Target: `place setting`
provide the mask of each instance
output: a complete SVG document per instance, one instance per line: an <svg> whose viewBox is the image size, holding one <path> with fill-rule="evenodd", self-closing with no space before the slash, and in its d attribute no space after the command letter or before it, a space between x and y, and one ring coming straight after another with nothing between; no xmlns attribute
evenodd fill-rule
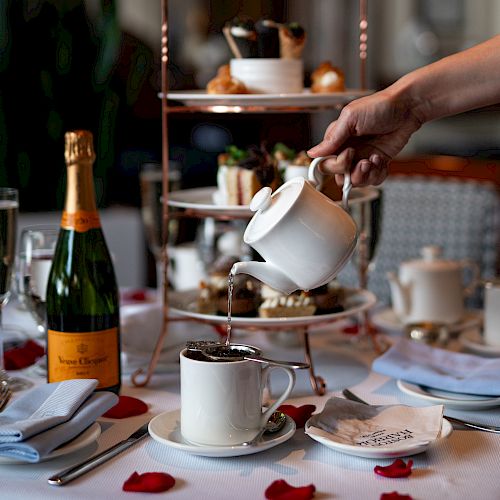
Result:
<svg viewBox="0 0 500 500"><path fill-rule="evenodd" d="M498 379L498 375L500 368L500 359L483 357L472 354L456 352L407 339L400 339L387 351L373 362L372 367L374 371L394 378L399 389L404 393L421 400L436 404L443 404L446 408L471 411L484 410L500 406L500 387Z"/></svg>
<svg viewBox="0 0 500 500"><path fill-rule="evenodd" d="M308 368L306 363L273 360L263 357L260 350L248 345L202 341L192 341L180 352L181 409L158 414L149 422L149 433L153 439L167 446L195 455L210 457L226 457L241 456L262 452L285 442L294 435L296 428L295 420L277 409L290 395L295 384L295 371ZM284 391L274 399L272 404L264 406L264 399L269 371L282 369L288 377L288 383Z"/></svg>
<svg viewBox="0 0 500 500"><path fill-rule="evenodd" d="M0 414L0 465L23 464L33 464L43 462L74 453L96 442L101 433L101 425L96 420L118 403L118 396L109 392L93 392L99 381L91 379L73 379L59 383L43 384L29 390L13 401Z"/></svg>

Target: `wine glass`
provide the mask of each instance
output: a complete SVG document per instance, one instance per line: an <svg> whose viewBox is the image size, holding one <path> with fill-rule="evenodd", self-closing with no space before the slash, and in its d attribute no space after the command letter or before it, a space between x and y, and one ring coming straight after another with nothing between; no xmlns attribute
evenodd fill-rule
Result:
<svg viewBox="0 0 500 500"><path fill-rule="evenodd" d="M352 264L348 271L350 275L354 271L357 275L357 280L359 288L364 289L368 289L368 280L370 271L374 269L376 258L376 251L381 231L382 198L382 194L380 190L374 188L370 188L367 193L367 198L357 203L351 203L349 207L349 211L356 223L359 232L358 243L352 258ZM377 331L370 321L369 311L363 311L359 316L357 326L344 328L346 333L355 333L353 340L358 341L370 338L376 349L378 348L375 338Z"/></svg>
<svg viewBox="0 0 500 500"><path fill-rule="evenodd" d="M32 315L36 323L39 337L44 337L46 329L46 291L49 274L60 228L56 225L35 225L24 227L21 232L18 260L18 287L19 295L26 308Z"/></svg>
<svg viewBox="0 0 500 500"><path fill-rule="evenodd" d="M157 163L146 163L141 166L139 175L141 199L141 214L148 245L154 257L156 266L157 289L160 294L162 281L162 245L163 241L162 230L163 223L162 220L163 215L162 198L162 185L163 173L161 164ZM175 190L179 188L180 178L180 169L172 169L169 173L169 190ZM177 233L178 221L174 218L169 218L169 242L174 241Z"/></svg>
<svg viewBox="0 0 500 500"><path fill-rule="evenodd" d="M4 366L3 349L4 339L8 338L9 334L8 329L3 326L2 319L2 312L10 297L11 293L11 282L15 260L15 255L18 209L19 205L17 188L1 187L0 190L0 384L6 385L12 390L19 390L25 388L31 384L29 382L17 377L10 377L5 370Z"/></svg>

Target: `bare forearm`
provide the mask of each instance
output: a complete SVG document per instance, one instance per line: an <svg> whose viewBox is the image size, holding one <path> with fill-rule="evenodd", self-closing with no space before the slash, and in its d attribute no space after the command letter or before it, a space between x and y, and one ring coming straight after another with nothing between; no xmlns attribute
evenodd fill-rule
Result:
<svg viewBox="0 0 500 500"><path fill-rule="evenodd" d="M396 99L409 100L412 112L421 123L493 104L500 103L500 35L464 51L445 58L407 74L387 89Z"/></svg>

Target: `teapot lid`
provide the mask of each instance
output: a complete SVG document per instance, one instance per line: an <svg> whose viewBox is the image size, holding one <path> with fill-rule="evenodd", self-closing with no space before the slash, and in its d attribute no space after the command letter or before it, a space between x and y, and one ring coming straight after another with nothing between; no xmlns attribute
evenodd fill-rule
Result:
<svg viewBox="0 0 500 500"><path fill-rule="evenodd" d="M270 187L265 187L256 193L250 203L250 209L255 213L253 217L250 221L244 233L244 243L251 244L273 228L289 210L293 205L299 196L306 182L304 178L298 177L291 179L280 187L273 193Z"/></svg>
<svg viewBox="0 0 500 500"><path fill-rule="evenodd" d="M422 259L411 260L403 263L405 265L424 270L433 270L437 271L441 270L444 271L459 268L461 263L457 261L441 259L442 251L441 247L432 245L422 247L421 252Z"/></svg>

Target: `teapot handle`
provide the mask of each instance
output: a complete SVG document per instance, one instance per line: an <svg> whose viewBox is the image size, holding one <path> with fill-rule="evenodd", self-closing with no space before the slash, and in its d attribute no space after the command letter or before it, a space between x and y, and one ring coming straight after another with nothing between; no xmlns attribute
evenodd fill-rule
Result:
<svg viewBox="0 0 500 500"><path fill-rule="evenodd" d="M472 275L470 280L468 284L464 288L463 292L465 297L472 295L472 294L478 286L480 282L480 270L478 265L474 262L466 259L461 261L462 267L470 270Z"/></svg>
<svg viewBox="0 0 500 500"><path fill-rule="evenodd" d="M324 178L327 176L321 172L319 168L320 164L325 160L331 158L337 158L337 155L329 155L331 156L319 157L314 159L311 163L309 167L308 176L309 181L315 186L317 190L321 190ZM352 188L351 177L349 172L344 173L344 181L342 191L343 195L342 198L342 206L347 212L348 208L348 199L350 192Z"/></svg>

